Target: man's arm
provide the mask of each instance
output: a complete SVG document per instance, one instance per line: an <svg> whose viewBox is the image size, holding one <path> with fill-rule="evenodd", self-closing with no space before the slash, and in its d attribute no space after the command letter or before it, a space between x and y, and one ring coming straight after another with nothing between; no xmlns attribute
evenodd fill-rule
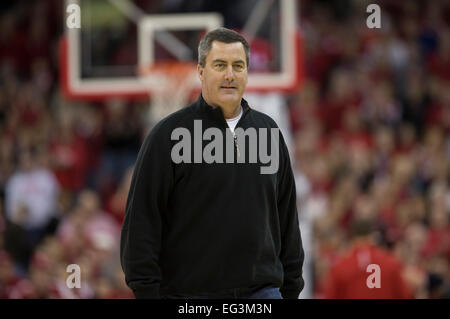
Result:
<svg viewBox="0 0 450 319"><path fill-rule="evenodd" d="M302 269L304 258L304 254L300 232L297 210L295 182L290 162L288 150L280 131L280 161L278 187L278 210L280 222L281 240L281 248L280 259L283 265L284 271L284 280L283 285L280 290L284 299L297 299L304 286L304 282L302 276Z"/></svg>
<svg viewBox="0 0 450 319"><path fill-rule="evenodd" d="M146 138L139 153L132 179L127 201L125 217L121 235L121 244L120 248L121 264L125 274L126 283L133 291L136 298L159 298L159 287L161 279L161 273L159 265L159 257L161 245L162 225L162 217L166 210L169 196L173 183L173 175L172 162L170 156L170 134L165 134L163 129L157 124Z"/></svg>

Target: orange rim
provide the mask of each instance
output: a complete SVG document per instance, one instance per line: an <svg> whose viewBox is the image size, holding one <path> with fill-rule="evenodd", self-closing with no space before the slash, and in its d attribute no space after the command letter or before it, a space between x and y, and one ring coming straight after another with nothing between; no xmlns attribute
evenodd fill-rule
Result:
<svg viewBox="0 0 450 319"><path fill-rule="evenodd" d="M140 75L145 76L149 76L152 74L163 74L172 79L177 79L181 80L185 78L188 74L196 70L196 64L189 62L177 62L179 61L174 62L162 62L148 66L141 67L139 71Z"/></svg>

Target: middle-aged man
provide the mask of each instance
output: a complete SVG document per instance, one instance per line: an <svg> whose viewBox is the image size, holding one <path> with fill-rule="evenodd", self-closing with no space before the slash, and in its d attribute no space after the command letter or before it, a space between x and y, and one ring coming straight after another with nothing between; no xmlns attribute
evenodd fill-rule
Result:
<svg viewBox="0 0 450 319"><path fill-rule="evenodd" d="M240 34L225 28L219 28L206 34L199 43L198 74L202 84L202 91L197 101L160 121L147 136L139 153L129 193L121 239L121 261L127 283L137 298L284 298L297 299L304 285L302 277L303 252L296 206L296 191L287 147L276 124L269 116L251 109L242 96L247 84L249 60L249 45ZM268 168L267 155L270 150L275 157Z"/></svg>

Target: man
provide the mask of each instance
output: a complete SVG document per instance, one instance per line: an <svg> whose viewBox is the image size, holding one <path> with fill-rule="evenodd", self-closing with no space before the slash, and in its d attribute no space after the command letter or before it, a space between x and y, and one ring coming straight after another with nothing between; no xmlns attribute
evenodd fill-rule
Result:
<svg viewBox="0 0 450 319"><path fill-rule="evenodd" d="M39 160L43 155L42 150L35 147L30 147L22 150L20 154L20 170L12 175L8 181L6 187L6 199L5 203L6 215L9 220L25 229L28 237L29 243L34 247L48 234L53 232L58 222L57 209L57 204L60 188L58 181L52 171L39 164Z"/></svg>
<svg viewBox="0 0 450 319"><path fill-rule="evenodd" d="M155 126L145 140L139 154L130 188L121 240L121 261L127 284L138 298L297 298L304 285L302 275L303 252L296 208L296 192L287 148L283 138L279 138L279 151L276 147L278 140L261 133L258 139L260 149L270 146L277 156L276 171L263 170L264 160L240 162L244 158L252 159L252 148L257 142L251 139L244 147L233 132L241 130L276 130L277 126L271 118L250 108L242 97L247 83L249 58L249 46L245 39L235 32L222 27L206 34L199 44L198 74L202 84L202 91L197 101L185 108L168 116ZM203 133L215 131L216 145L213 162L207 159L206 141L196 141L200 128ZM188 135L187 142L194 136L194 146L181 149L176 141L183 135ZM233 133L230 151L228 140ZM228 161L230 155L234 161Z"/></svg>
<svg viewBox="0 0 450 319"><path fill-rule="evenodd" d="M403 270L403 266L395 257L392 253L379 247L374 243L373 234L375 222L375 210L373 201L365 195L358 199L356 206L355 215L351 224L352 241L348 251L341 256L331 268L324 281L324 297L328 299L397 299L412 298L413 296L402 275Z"/></svg>

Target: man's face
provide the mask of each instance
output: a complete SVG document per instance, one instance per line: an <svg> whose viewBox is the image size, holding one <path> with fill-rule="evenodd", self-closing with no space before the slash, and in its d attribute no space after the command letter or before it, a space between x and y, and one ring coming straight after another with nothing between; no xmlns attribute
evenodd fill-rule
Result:
<svg viewBox="0 0 450 319"><path fill-rule="evenodd" d="M231 107L239 105L243 94L247 84L248 74L245 51L243 44L241 42L225 43L217 41L213 41L210 52L208 53L204 67L198 65L198 72L202 85L202 94L206 102L212 106Z"/></svg>

